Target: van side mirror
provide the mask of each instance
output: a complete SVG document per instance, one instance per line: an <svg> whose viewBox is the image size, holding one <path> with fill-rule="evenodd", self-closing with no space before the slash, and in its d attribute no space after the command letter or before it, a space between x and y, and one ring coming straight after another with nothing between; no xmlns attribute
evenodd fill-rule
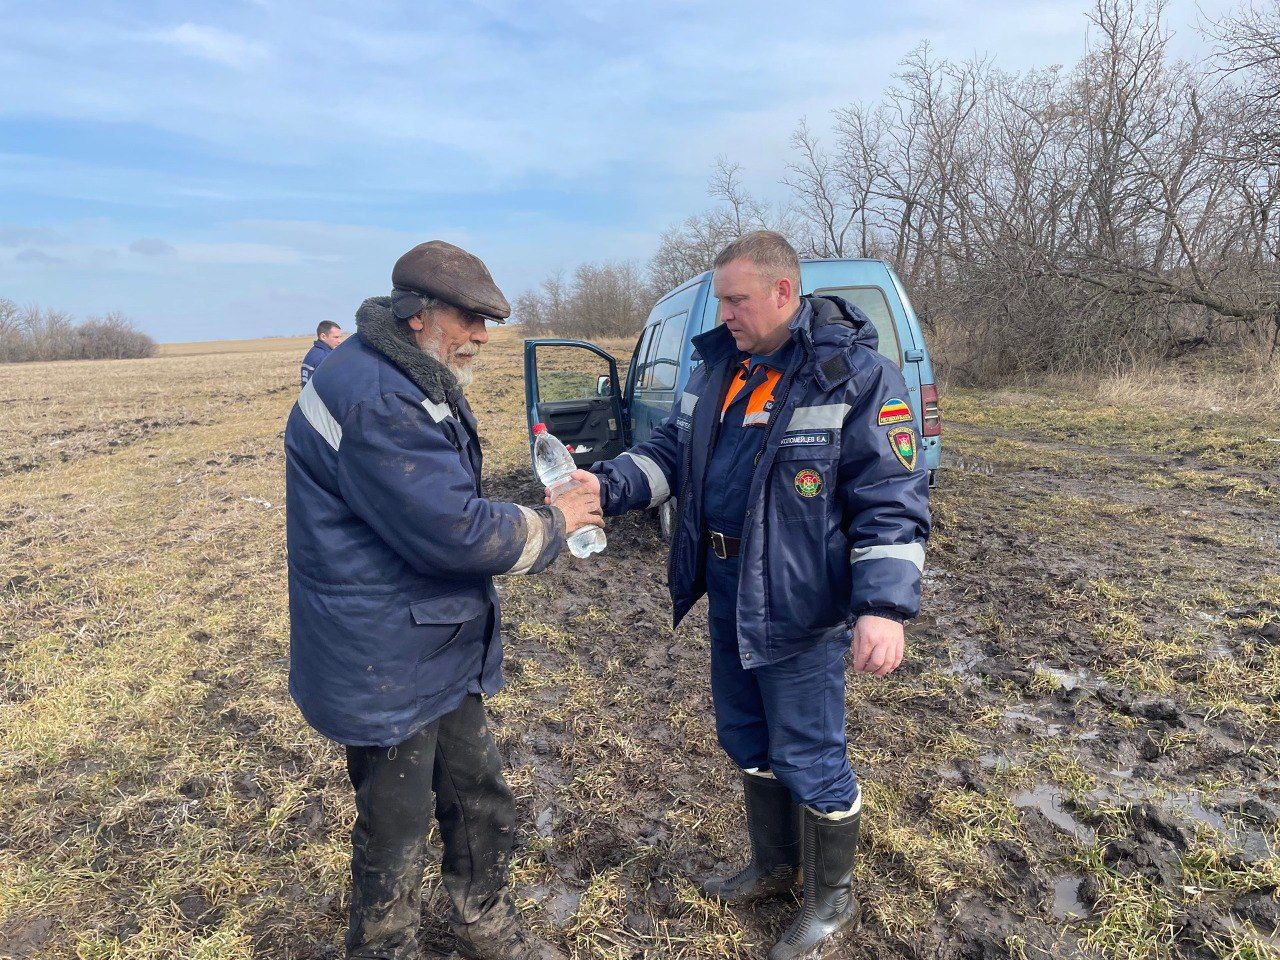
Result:
<svg viewBox="0 0 1280 960"><path fill-rule="evenodd" d="M600 375L597 380L596 395L600 397L607 397L612 395L612 381L610 375Z"/></svg>

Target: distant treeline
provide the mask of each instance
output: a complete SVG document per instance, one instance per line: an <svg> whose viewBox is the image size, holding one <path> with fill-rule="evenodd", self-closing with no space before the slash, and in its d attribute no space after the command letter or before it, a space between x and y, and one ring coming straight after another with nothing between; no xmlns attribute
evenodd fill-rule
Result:
<svg viewBox="0 0 1280 960"><path fill-rule="evenodd" d="M33 305L21 306L0 297L0 363L66 360L147 358L155 355L157 345L151 337L138 330L129 319L114 313L77 322L67 314Z"/></svg>
<svg viewBox="0 0 1280 960"><path fill-rule="evenodd" d="M802 121L791 136L792 155L779 204L763 203L743 188L740 165L721 158L709 188L715 205L666 231L643 276L626 264L588 264L567 281L557 277L518 300L516 315L560 334L581 334L603 327L633 334L656 296L709 266L717 250L742 233L763 227L781 230L809 257L875 257L890 261L902 277L942 362L956 382L988 383L1047 372L1087 371L1176 358L1205 349L1275 357L1280 351L1280 0L1256 0L1233 15L1197 25L1212 53L1201 65L1173 60L1160 3L1098 0L1089 16L1089 49L1076 65L1012 73L982 58L962 64L935 59L925 45L904 60L879 101L840 108L824 138ZM611 291L609 303L590 304L599 288Z"/></svg>

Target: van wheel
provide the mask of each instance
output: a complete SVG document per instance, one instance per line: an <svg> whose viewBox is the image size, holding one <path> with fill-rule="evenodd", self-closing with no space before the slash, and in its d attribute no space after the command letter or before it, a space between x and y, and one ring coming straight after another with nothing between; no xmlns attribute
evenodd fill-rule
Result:
<svg viewBox="0 0 1280 960"><path fill-rule="evenodd" d="M657 510L659 525L663 539L668 542L672 540L676 518L675 503L673 498L663 503Z"/></svg>

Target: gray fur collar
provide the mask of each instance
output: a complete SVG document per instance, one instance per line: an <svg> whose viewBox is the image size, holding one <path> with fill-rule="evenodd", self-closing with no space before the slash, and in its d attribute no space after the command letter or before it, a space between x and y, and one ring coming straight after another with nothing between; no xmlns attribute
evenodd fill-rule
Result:
<svg viewBox="0 0 1280 960"><path fill-rule="evenodd" d="M386 357L400 369L435 403L447 403L456 411L464 404L462 391L453 372L444 364L423 352L414 341L406 322L395 319L391 306L391 297L384 296L365 299L356 313L357 328L363 340Z"/></svg>

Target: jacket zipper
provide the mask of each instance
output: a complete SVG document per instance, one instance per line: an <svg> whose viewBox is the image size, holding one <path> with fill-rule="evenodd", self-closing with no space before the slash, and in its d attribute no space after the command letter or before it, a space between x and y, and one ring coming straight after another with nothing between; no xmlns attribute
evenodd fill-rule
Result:
<svg viewBox="0 0 1280 960"><path fill-rule="evenodd" d="M764 622L766 635L763 639L768 646L768 628L771 621L771 582L768 559L768 528L762 519L759 525L761 533L761 564L764 587L763 601L765 608ZM799 346L803 354L801 361L792 369L785 383L781 402L776 404L777 417L771 417L762 451L767 450L771 437L777 428L777 424L785 410L787 401L800 369L808 358L808 351L802 341ZM773 459L771 459L762 484L761 510L766 509L771 492ZM742 596L742 581L746 565L740 564L739 573L738 596ZM744 532L744 549L746 538L755 524L751 523ZM745 556L747 550L743 549L741 553ZM748 507L750 512L755 507Z"/></svg>
<svg viewBox="0 0 1280 960"><path fill-rule="evenodd" d="M684 464L683 482L677 502L676 521L676 533L673 540L668 562L668 574L669 582L674 582L674 569L677 541L683 532L683 522L686 505L692 497L692 442L694 434L692 418L688 437L682 457ZM699 533L695 561L695 579L705 560L702 542ZM714 451L715 445L718 436L720 421L713 420L709 451ZM710 372L708 378L708 387L711 382Z"/></svg>

